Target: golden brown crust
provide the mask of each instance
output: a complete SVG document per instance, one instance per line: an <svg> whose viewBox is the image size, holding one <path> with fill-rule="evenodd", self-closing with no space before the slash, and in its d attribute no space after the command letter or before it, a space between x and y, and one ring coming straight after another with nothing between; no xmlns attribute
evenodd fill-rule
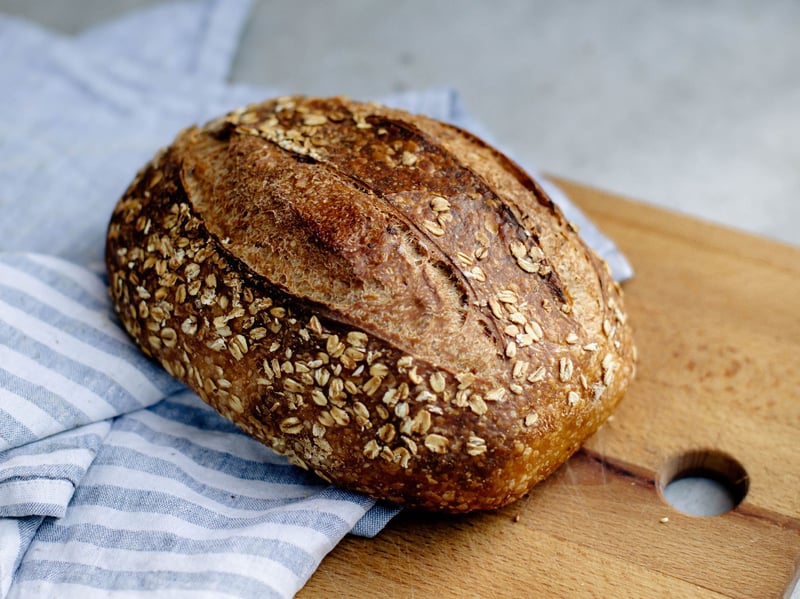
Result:
<svg viewBox="0 0 800 599"><path fill-rule="evenodd" d="M139 173L116 208L110 223L106 253L113 300L123 323L139 345L226 417L297 464L343 486L406 505L456 512L499 507L519 497L566 460L612 411L634 374L634 351L618 285L536 183L508 159L470 134L427 118L339 98L286 97L235 111L201 128L189 128Z"/></svg>

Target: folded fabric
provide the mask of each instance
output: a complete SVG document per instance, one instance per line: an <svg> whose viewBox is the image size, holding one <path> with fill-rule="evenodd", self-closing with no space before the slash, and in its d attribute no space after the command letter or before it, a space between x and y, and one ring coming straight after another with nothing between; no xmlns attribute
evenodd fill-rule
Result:
<svg viewBox="0 0 800 599"><path fill-rule="evenodd" d="M195 590L215 596L222 591L239 596L274 595L292 596L314 570L322 558L346 532L374 535L397 510L381 507L358 524L375 501L331 487L246 436L141 354L113 319L104 279L88 270L58 258L29 254L2 254L0 260L0 448L0 541L0 591L11 589L10 597L86 595L86 587L102 590Z"/></svg>
<svg viewBox="0 0 800 599"><path fill-rule="evenodd" d="M114 199L119 197L140 166L183 127L221 114L240 104L258 99L266 91L224 84L240 30L248 13L249 2L209 0L197 3L165 4L97 29L75 39L62 37L19 20L0 16L0 80L4 91L0 98L0 214L0 250L40 252L65 257L83 264L99 264L103 248L102 237ZM158 57L172 57L161 64Z"/></svg>
<svg viewBox="0 0 800 599"><path fill-rule="evenodd" d="M326 553L347 533L371 536L378 533L398 510L329 486L244 435L147 358L132 344L113 316L102 271L103 240L110 211L137 169L185 125L206 120L240 105L275 95L275 91L224 82L251 4L246 0L208 0L157 5L68 39L17 19L0 16L0 167L0 597L121 595L145 593L200 596L292 596L314 571ZM462 126L496 143L463 109L457 94L446 88L383 98L387 103ZM554 186L545 182L548 191L622 280L632 273L624 257Z"/></svg>

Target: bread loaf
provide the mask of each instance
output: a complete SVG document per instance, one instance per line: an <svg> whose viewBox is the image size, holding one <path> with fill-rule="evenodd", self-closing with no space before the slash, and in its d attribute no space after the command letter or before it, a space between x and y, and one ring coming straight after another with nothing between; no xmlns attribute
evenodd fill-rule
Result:
<svg viewBox="0 0 800 599"><path fill-rule="evenodd" d="M113 301L123 325L143 349L237 426L297 464L340 486L408 506L453 512L496 508L517 499L566 460L607 419L634 375L634 349L619 290L606 265L588 248L535 181L501 153L465 131L421 116L341 98L284 97L239 109L202 127L190 127L140 171L114 210L107 236L106 256Z"/></svg>

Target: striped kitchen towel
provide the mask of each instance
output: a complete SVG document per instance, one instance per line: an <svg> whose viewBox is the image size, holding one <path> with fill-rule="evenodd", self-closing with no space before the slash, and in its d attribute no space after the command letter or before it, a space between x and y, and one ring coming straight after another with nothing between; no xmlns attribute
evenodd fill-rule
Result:
<svg viewBox="0 0 800 599"><path fill-rule="evenodd" d="M348 531L367 536L377 533L396 511L357 494L341 491L298 468L242 433L144 356L116 323L103 278L60 258L31 254L0 254L0 597L85 597L93 591L122 596L134 591L203 596L269 597L294 595L326 554Z"/></svg>

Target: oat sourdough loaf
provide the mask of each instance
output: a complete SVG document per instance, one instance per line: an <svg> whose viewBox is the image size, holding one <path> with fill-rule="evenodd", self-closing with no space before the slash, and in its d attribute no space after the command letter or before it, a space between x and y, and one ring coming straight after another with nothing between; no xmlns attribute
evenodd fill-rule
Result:
<svg viewBox="0 0 800 599"><path fill-rule="evenodd" d="M607 418L633 377L634 350L619 290L606 265L588 248L535 181L501 153L463 130L418 115L340 98L285 97L240 109L200 127L188 128L141 170L114 210L108 232L106 254L112 297L121 321L143 350L239 427L295 463L336 484L408 506L453 512L497 508L520 497L567 459Z"/></svg>

